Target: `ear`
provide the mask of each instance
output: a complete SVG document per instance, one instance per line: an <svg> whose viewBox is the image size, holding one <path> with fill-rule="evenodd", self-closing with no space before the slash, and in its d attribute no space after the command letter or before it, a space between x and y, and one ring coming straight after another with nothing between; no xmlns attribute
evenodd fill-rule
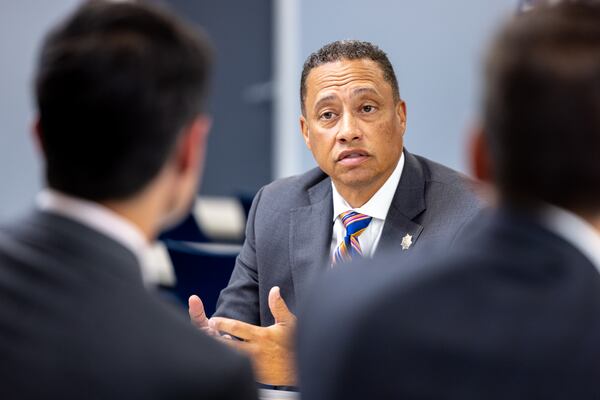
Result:
<svg viewBox="0 0 600 400"><path fill-rule="evenodd" d="M396 113L400 119L403 132L403 134L406 129L406 104L403 100L399 100L396 104Z"/></svg>
<svg viewBox="0 0 600 400"><path fill-rule="evenodd" d="M308 149L311 150L311 147L309 135L309 131L308 124L304 115L300 115L300 126L303 138L305 142Z"/></svg>
<svg viewBox="0 0 600 400"><path fill-rule="evenodd" d="M184 130L177 146L175 157L176 159L176 166L179 172L184 173L197 170L200 164L203 160L209 131L212 124L211 118L205 115L200 115L193 120Z"/></svg>
<svg viewBox="0 0 600 400"><path fill-rule="evenodd" d="M41 154L45 154L45 148L43 134L41 127L41 122L38 114L34 119L31 126L31 131L34 144L37 151Z"/></svg>
<svg viewBox="0 0 600 400"><path fill-rule="evenodd" d="M492 165L490 155L488 144L485 133L482 128L479 126L473 129L473 133L471 134L470 147L470 161L472 174L478 179L487 183L492 183L493 181Z"/></svg>

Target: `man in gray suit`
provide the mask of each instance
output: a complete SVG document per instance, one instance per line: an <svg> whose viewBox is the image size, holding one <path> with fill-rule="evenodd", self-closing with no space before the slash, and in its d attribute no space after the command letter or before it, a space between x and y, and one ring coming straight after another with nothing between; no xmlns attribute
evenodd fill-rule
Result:
<svg viewBox="0 0 600 400"><path fill-rule="evenodd" d="M0 399L256 399L256 390L248 361L190 326L188 320L159 300L152 287L152 274L144 262L145 250L167 220L176 219L186 212L197 188L210 121L203 108L211 58L210 46L197 33L165 12L136 3L87 2L48 35L43 44L36 75L36 97L39 115L35 130L44 157L47 186L39 196L35 212L0 229Z"/></svg>
<svg viewBox="0 0 600 400"><path fill-rule="evenodd" d="M371 43L357 41L339 41L328 44L310 56L304 64L301 80L302 115L300 121L303 137L319 166L305 174L277 181L262 188L256 196L248 219L245 242L228 286L221 294L215 317L208 322L198 297L190 298L190 315L197 326L213 332L219 331L244 340L224 339L232 345L251 354L259 381L275 385L292 385L296 383L290 339L296 319L292 311L306 295L311 276L353 257L370 256L384 248L401 248L406 255L419 248L441 248L452 243L464 226L478 210L479 205L464 176L441 165L410 153L403 148L403 137L406 126L406 106L400 95L394 71L385 53Z"/></svg>

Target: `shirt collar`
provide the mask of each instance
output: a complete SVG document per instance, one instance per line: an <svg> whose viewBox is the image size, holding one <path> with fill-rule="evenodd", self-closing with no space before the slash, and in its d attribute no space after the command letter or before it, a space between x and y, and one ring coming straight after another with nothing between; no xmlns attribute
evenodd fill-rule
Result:
<svg viewBox="0 0 600 400"><path fill-rule="evenodd" d="M562 208L551 205L547 205L542 212L542 222L547 228L571 244L587 257L598 270L600 273L600 235L596 229L582 218Z"/></svg>
<svg viewBox="0 0 600 400"><path fill-rule="evenodd" d="M332 180L333 208L334 210L333 217L334 222L341 213L349 210L353 210L359 213L367 215L380 220L385 220L390 206L394 196L402 174L405 158L403 152L397 164L391 175L382 186L363 206L356 208L352 208L338 192Z"/></svg>
<svg viewBox="0 0 600 400"><path fill-rule="evenodd" d="M138 260L145 283L154 282L153 273L146 266L145 258L149 252L150 246L142 231L131 222L109 209L97 203L74 197L49 189L44 189L38 194L36 201L37 207L42 211L56 214L76 221L90 228L107 236L130 250Z"/></svg>

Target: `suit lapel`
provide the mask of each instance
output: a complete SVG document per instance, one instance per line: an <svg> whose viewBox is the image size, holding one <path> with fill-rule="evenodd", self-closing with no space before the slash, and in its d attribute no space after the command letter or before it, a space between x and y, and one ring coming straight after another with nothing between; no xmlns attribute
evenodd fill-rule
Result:
<svg viewBox="0 0 600 400"><path fill-rule="evenodd" d="M313 275L328 268L333 222L333 208L332 201L331 180L327 177L308 190L310 205L293 209L291 211L290 237L291 271L296 298L303 298L303 293Z"/></svg>
<svg viewBox="0 0 600 400"><path fill-rule="evenodd" d="M330 251L333 222L333 210L331 184L331 180L327 178L322 180L314 186L308 189L310 205L297 208L291 210L290 229L290 258L292 277L296 298L302 298L308 283L314 274L327 269L330 264ZM418 239L423 229L422 225L417 223L413 220L426 209L425 198L425 174L418 160L410 152L404 151L405 163L403 172L387 216L377 251L388 248L401 248L402 240L406 235L410 235L412 243L410 249Z"/></svg>
<svg viewBox="0 0 600 400"><path fill-rule="evenodd" d="M379 245L377 251L388 249L402 248L403 239L407 237L404 244L408 244L408 237L410 237L410 247L405 250L410 250L417 240L424 227L413 220L426 209L425 196L425 174L418 160L409 151L404 151L405 159L405 163L401 178L387 215Z"/></svg>

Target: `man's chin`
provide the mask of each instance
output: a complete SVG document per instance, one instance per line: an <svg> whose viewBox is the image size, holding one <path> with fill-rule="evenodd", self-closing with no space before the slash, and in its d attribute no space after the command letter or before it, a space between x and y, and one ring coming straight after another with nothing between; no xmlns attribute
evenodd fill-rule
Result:
<svg viewBox="0 0 600 400"><path fill-rule="evenodd" d="M358 189L362 188L371 184L373 180L373 174L368 171L361 169L356 168L346 172L333 179L335 183L341 184L348 187L354 187Z"/></svg>

